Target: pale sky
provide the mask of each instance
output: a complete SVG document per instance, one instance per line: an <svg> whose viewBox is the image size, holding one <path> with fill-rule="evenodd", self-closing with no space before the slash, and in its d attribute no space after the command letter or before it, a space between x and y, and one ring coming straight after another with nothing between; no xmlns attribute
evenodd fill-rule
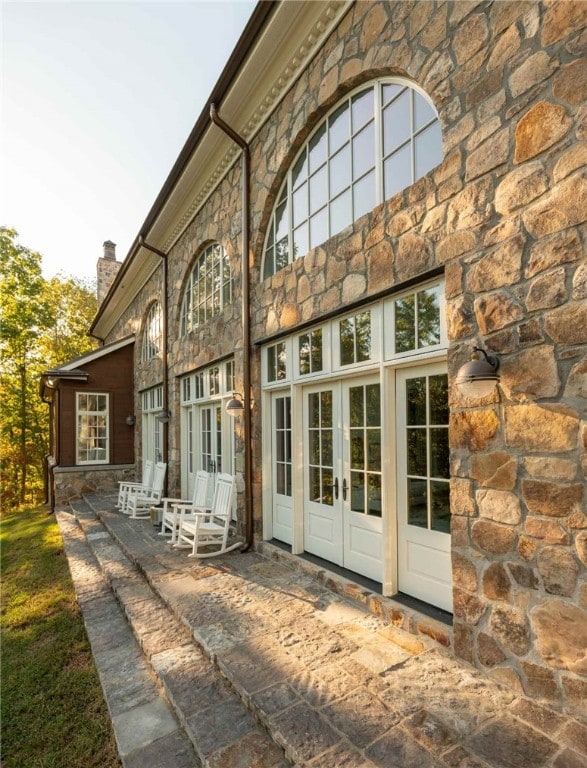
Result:
<svg viewBox="0 0 587 768"><path fill-rule="evenodd" d="M118 261L124 259L256 5L255 0L190 0L149 2L142 0L72 0L68 2L13 0L0 0L2 57L0 107L0 224L18 230L20 243L42 254L45 277L61 274L94 279L104 240L115 241Z"/></svg>

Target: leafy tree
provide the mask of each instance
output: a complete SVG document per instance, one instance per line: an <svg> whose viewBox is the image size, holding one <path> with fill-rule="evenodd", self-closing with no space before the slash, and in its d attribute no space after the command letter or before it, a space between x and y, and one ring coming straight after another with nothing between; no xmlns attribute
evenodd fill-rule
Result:
<svg viewBox="0 0 587 768"><path fill-rule="evenodd" d="M96 341L87 335L87 331L97 311L97 300L93 282L70 277L60 274L47 281L46 286L54 317L52 326L48 328L41 340L43 350L46 355L46 369L52 368L96 348Z"/></svg>
<svg viewBox="0 0 587 768"><path fill-rule="evenodd" d="M18 243L16 230L0 226L0 381L2 392L0 399L0 488L4 504L19 505L38 500L43 484L43 459L47 452L48 410L39 395L39 377L46 370L91 349L93 345L85 333L96 310L95 299L90 289L81 282L60 277L47 281L42 275L40 254Z"/></svg>

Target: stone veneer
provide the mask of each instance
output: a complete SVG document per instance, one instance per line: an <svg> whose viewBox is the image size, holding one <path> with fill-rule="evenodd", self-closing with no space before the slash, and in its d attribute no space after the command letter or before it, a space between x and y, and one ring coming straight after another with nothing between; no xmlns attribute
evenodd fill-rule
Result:
<svg viewBox="0 0 587 768"><path fill-rule="evenodd" d="M454 648L456 653L510 686L570 710L587 715L587 516L585 512L587 359L587 265L585 257L587 94L586 32L587 2L359 2L353 6L251 142L252 339L261 340L381 293L440 266L445 270L450 381L478 342L501 358L501 391L478 404L468 401L451 386L451 488L454 602ZM440 111L446 159L433 172L266 281L260 282L263 243L275 197L297 151L326 112L348 91L374 77L394 74L408 77L427 91ZM179 412L176 377L234 351L237 379L241 377L240 298L240 165L235 165L190 223L169 255L169 325L170 403L174 414ZM233 261L234 303L218 318L185 339L177 339L183 286L196 254L212 239L222 243ZM159 296L161 275L157 272L122 318L112 338L139 331L149 303ZM260 421L255 420L253 447L256 532L261 532ZM170 425L170 487L179 484L179 426L176 418ZM161 360L141 365L137 358L137 389L161 381ZM253 385L259 393L259 357L253 354Z"/></svg>
<svg viewBox="0 0 587 768"><path fill-rule="evenodd" d="M58 467L53 466L51 470L54 482L54 505L66 505L70 502L78 500L88 493L117 493L119 481L132 481L136 478L135 464L115 466L109 465L102 466L96 465L92 466Z"/></svg>

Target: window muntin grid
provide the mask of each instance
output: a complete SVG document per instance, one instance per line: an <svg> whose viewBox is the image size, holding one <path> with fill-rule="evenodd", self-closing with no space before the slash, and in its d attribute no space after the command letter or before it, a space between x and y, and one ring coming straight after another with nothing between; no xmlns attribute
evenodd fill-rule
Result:
<svg viewBox="0 0 587 768"><path fill-rule="evenodd" d="M141 361L144 362L159 356L162 348L163 333L162 310L160 302L155 302L151 306L147 315L143 329L142 345L141 350Z"/></svg>
<svg viewBox="0 0 587 768"><path fill-rule="evenodd" d="M190 274L184 293L180 318L180 336L186 335L221 312L232 300L232 283L230 266L228 258L223 247L217 243L213 243L200 254Z"/></svg>
<svg viewBox="0 0 587 768"><path fill-rule="evenodd" d="M89 464L108 463L109 459L109 395L100 393L77 393L76 404L77 437L76 444L76 464Z"/></svg>
<svg viewBox="0 0 587 768"><path fill-rule="evenodd" d="M279 194L270 222L264 254L263 279L268 278L291 262L327 240L387 199L425 175L443 160L441 129L436 112L428 97L404 80L390 79L375 82L349 96L331 112L313 134L296 159Z"/></svg>

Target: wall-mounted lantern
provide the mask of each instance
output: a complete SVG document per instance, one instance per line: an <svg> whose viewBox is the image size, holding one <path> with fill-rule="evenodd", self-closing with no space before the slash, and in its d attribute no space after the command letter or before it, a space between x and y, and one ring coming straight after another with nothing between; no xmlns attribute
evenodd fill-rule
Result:
<svg viewBox="0 0 587 768"><path fill-rule="evenodd" d="M135 416L132 414L128 414L125 420L125 421L128 426L134 426L136 422Z"/></svg>
<svg viewBox="0 0 587 768"><path fill-rule="evenodd" d="M225 409L228 414L232 417L237 417L242 415L244 411L244 405L241 394L234 392L232 397L227 404Z"/></svg>
<svg viewBox="0 0 587 768"><path fill-rule="evenodd" d="M165 424L169 422L171 417L171 414L169 410L163 409L158 413L156 418L160 422Z"/></svg>
<svg viewBox="0 0 587 768"><path fill-rule="evenodd" d="M471 357L471 361L462 366L459 371L456 378L456 383L462 393L469 398L479 399L492 393L501 378L498 373L499 365L499 359L494 356L489 356L482 348L475 347ZM479 353L484 356L480 359Z"/></svg>

